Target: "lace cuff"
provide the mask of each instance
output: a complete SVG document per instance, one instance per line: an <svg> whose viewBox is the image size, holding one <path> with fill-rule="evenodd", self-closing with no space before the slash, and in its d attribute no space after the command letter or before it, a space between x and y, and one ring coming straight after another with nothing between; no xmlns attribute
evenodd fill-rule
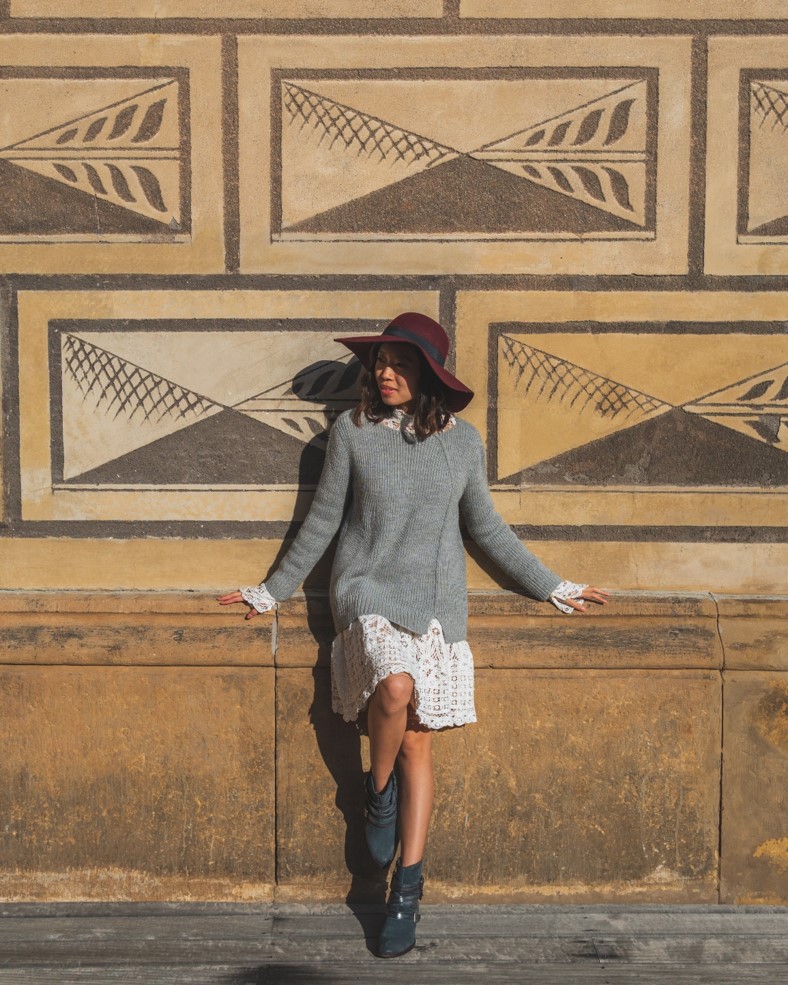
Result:
<svg viewBox="0 0 788 985"><path fill-rule="evenodd" d="M270 595L263 582L259 586L242 588L240 589L243 599L260 613L268 612L276 606L276 600Z"/></svg>
<svg viewBox="0 0 788 985"><path fill-rule="evenodd" d="M565 604L564 599L578 599L582 593L588 586L584 584L578 584L564 579L556 588L550 597L549 601L553 604L561 611L567 614L571 614L575 610L570 606Z"/></svg>

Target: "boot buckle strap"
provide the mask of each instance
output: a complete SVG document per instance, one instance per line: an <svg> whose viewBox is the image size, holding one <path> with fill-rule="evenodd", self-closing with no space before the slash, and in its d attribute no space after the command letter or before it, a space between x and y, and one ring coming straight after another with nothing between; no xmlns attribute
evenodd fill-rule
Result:
<svg viewBox="0 0 788 985"><path fill-rule="evenodd" d="M387 916L397 920L405 920L409 922L418 923L422 916L417 911L407 912L400 910L393 912L387 910Z"/></svg>
<svg viewBox="0 0 788 985"><path fill-rule="evenodd" d="M417 904L423 895L423 891L421 887L414 887L413 889L399 890L392 890L389 897L389 904L402 905L410 905Z"/></svg>

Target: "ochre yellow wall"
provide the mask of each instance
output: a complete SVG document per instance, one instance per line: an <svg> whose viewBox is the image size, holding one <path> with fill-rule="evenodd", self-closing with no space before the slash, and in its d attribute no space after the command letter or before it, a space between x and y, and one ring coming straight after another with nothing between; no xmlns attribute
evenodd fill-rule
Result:
<svg viewBox="0 0 788 985"><path fill-rule="evenodd" d="M13 1L0 4L0 388L3 406L0 566L0 804L0 896L11 898L372 898L381 890L358 853L357 781L363 749L328 709L324 592L330 558L321 561L299 597L253 628L214 606L211 594L264 579L309 507L331 416L354 401L356 369L334 336L377 332L400 310L421 310L441 320L453 339L453 368L477 393L465 415L483 434L494 501L525 543L564 577L605 585L618 594L608 616L570 622L527 601L469 544L470 636L478 661L480 725L439 739L439 803L431 862L434 898L786 901L786 486L788 482L788 14L783 0L592 0L585 4L528 0L231 0ZM316 834L301 807L314 782L326 809Z"/></svg>

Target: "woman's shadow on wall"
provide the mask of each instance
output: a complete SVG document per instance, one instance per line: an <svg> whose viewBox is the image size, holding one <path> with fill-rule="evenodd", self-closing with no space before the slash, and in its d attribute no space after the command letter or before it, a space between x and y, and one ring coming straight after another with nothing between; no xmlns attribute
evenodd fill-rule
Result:
<svg viewBox="0 0 788 985"><path fill-rule="evenodd" d="M330 670L330 656L334 630L326 587L336 544L336 537L304 583L307 628L316 650L312 670L312 700L308 713L319 753L335 785L334 802L344 821L344 862L351 878L345 900L350 904L379 904L385 900L387 872L376 866L368 852L364 836L364 771L360 730L332 710ZM326 442L326 433L317 433L304 445L298 466L298 488L295 517L304 517L320 474ZM293 379L292 392L314 409L323 394L315 392L315 380L348 379L349 365L322 361L308 366ZM302 819L324 809L323 784L318 776L311 776L306 762L303 776L291 779L287 789L303 803L281 805ZM306 843L332 822L318 818L314 828L301 821L299 839L304 849L295 843L288 851L295 854L292 864L302 877L321 846ZM325 395L322 413L329 422L346 406L356 405L358 398L355 386L359 368L356 363L352 400L336 401L336 391ZM277 568L301 525L295 518L289 524L281 547L269 573ZM368 933L369 916L354 906L354 910ZM288 859L280 855L280 873L287 878ZM278 723L277 730L293 727L296 723ZM287 708L286 702L277 702L280 709ZM344 509L351 507L349 496Z"/></svg>

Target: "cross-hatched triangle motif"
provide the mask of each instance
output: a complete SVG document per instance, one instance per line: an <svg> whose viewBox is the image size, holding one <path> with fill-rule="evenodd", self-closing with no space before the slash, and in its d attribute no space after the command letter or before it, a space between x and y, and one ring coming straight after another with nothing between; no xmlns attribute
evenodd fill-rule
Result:
<svg viewBox="0 0 788 985"><path fill-rule="evenodd" d="M784 165L788 152L788 80L772 79L751 79L749 83L749 145L747 157L746 209L740 209L739 235L756 237L755 242L769 241L785 242L788 235L788 173Z"/></svg>
<svg viewBox="0 0 788 985"><path fill-rule="evenodd" d="M63 370L78 387L85 401L91 401L95 409L115 418L121 417L130 422L137 420L156 424L168 418L181 422L190 422L198 419L219 406L200 395L187 390L175 383L132 364L93 344L72 335L66 335L63 346Z"/></svg>
<svg viewBox="0 0 788 985"><path fill-rule="evenodd" d="M496 444L497 474L501 479L521 473L525 469L569 451L664 414L672 408L669 403L585 367L562 355L545 351L529 340L503 334L499 338L499 366L497 404L499 419L499 438Z"/></svg>
<svg viewBox="0 0 788 985"><path fill-rule="evenodd" d="M105 107L17 142L0 150L0 157L19 167L58 182L75 190L155 220L175 231L180 230L184 219L181 198L182 143L179 118L179 84L177 80L168 80L110 106Z"/></svg>
<svg viewBox="0 0 788 985"><path fill-rule="evenodd" d="M502 339L502 355L516 377L516 386L538 400L563 402L580 414L587 411L603 418L615 419L621 414L624 419L634 417L638 420L647 415L669 409L669 404L615 381L589 371L573 363L527 344L504 335Z"/></svg>
<svg viewBox="0 0 788 985"><path fill-rule="evenodd" d="M420 161L429 166L454 153L453 150L427 138L400 128L291 83L284 83L284 106L289 122L313 129L329 142L330 147L339 140L346 148L355 150L358 155L378 157L381 162L401 162L409 165Z"/></svg>
<svg viewBox="0 0 788 985"><path fill-rule="evenodd" d="M773 129L779 127L784 131L788 130L788 85L784 90L777 87L773 84L769 84L759 81L752 81L751 88L753 111L763 125L770 125Z"/></svg>
<svg viewBox="0 0 788 985"><path fill-rule="evenodd" d="M456 152L442 144L291 82L284 82L282 88L283 133L282 142L281 226L285 231L309 219L425 171L443 161L457 156Z"/></svg>
<svg viewBox="0 0 788 985"><path fill-rule="evenodd" d="M222 406L199 394L85 339L74 333L64 333L61 337L61 374L62 464L64 480L69 481L160 439L191 427L221 413Z"/></svg>

